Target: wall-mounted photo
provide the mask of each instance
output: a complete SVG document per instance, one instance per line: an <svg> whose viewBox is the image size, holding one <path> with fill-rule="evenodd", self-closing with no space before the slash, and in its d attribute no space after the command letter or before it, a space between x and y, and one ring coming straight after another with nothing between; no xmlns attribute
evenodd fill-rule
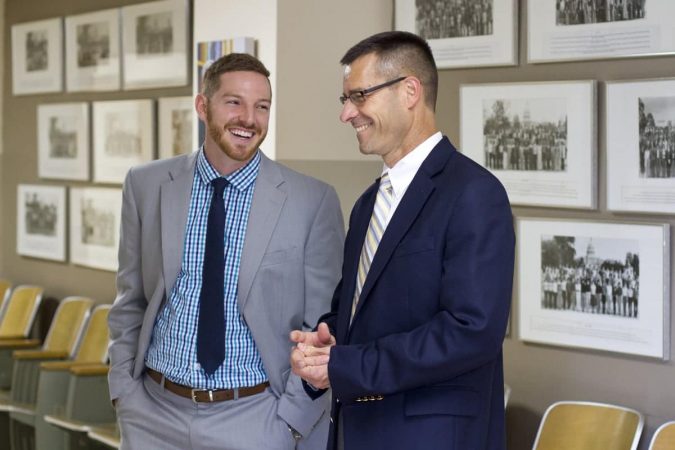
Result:
<svg viewBox="0 0 675 450"><path fill-rule="evenodd" d="M669 355L669 287L670 281L669 248L669 225L627 224L522 218L518 220L518 269L520 338L527 341L585 348L605 350L667 359Z"/></svg>
<svg viewBox="0 0 675 450"><path fill-rule="evenodd" d="M100 188L70 188L70 258L72 263L104 270L116 271L118 266L117 255L118 246L122 198L122 189Z"/></svg>
<svg viewBox="0 0 675 450"><path fill-rule="evenodd" d="M192 133L194 120L198 120L194 108L194 101L192 97L188 96L181 97L172 97L160 98L158 101L158 153L160 159L167 158L194 151L197 147L193 146L193 140Z"/></svg>
<svg viewBox="0 0 675 450"><path fill-rule="evenodd" d="M188 35L187 4L185 0L164 0L123 7L122 12L123 48L123 89L139 89L188 85Z"/></svg>
<svg viewBox="0 0 675 450"><path fill-rule="evenodd" d="M606 90L607 132L607 204L609 210L675 214L675 79L662 79L613 82L608 82Z"/></svg>
<svg viewBox="0 0 675 450"><path fill-rule="evenodd" d="M97 12L66 17L65 21L66 33L66 88L68 92L119 90L121 86L120 61L120 9L110 9Z"/></svg>
<svg viewBox="0 0 675 450"><path fill-rule="evenodd" d="M461 133L461 151L493 172L504 183L513 204L578 208L594 208L596 204L596 171L595 86L594 81L463 85L460 89Z"/></svg>
<svg viewBox="0 0 675 450"><path fill-rule="evenodd" d="M17 190L17 251L19 255L59 261L65 261L66 188L61 186L54 186L19 184Z"/></svg>
<svg viewBox="0 0 675 450"><path fill-rule="evenodd" d="M427 40L432 50L438 69L448 68L517 65L517 32L518 2L514 0L395 0L395 29L414 32Z"/></svg>
<svg viewBox="0 0 675 450"><path fill-rule="evenodd" d="M235 37L237 38L210 41L198 42L195 47L193 70L193 95L201 93L202 89L204 73L213 62L221 57L231 53L245 53L255 56L255 40L250 37ZM195 117L193 124L193 148L198 148L203 143L205 135L205 128L203 123Z"/></svg>
<svg viewBox="0 0 675 450"><path fill-rule="evenodd" d="M675 2L668 0L551 0L547 1L528 1L528 62L544 62L650 56L675 53L675 41L672 37L675 32L675 25L672 19L675 15Z"/></svg>
<svg viewBox="0 0 675 450"><path fill-rule="evenodd" d="M152 100L123 100L117 101L93 102L93 181L103 183L122 183L130 167L152 160L154 156L154 128L153 105Z"/></svg>
<svg viewBox="0 0 675 450"><path fill-rule="evenodd" d="M45 20L12 25L12 93L16 95L59 92L63 90L63 27L61 18L54 18Z"/></svg>
<svg viewBox="0 0 675 450"><path fill-rule="evenodd" d="M89 129L89 105L85 102L78 103L52 104L39 105L37 110L38 169L39 178L75 180L85 181L89 179L89 154L90 150Z"/></svg>

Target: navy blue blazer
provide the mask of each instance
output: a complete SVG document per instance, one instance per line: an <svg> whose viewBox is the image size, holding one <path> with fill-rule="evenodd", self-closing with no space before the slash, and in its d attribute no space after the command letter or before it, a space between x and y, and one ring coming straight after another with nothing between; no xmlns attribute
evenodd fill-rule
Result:
<svg viewBox="0 0 675 450"><path fill-rule="evenodd" d="M341 413L346 450L402 449L449 450L505 449L502 348L511 300L515 240L511 210L505 189L490 172L463 155L444 137L426 158L398 206L381 240L365 282L351 327L349 323L359 258L377 192L379 180L369 187L357 201L352 211L345 245L342 278L334 294L331 311L322 317L336 337L337 345L332 349L328 368L333 396L332 422L328 448L336 449L338 417Z"/></svg>

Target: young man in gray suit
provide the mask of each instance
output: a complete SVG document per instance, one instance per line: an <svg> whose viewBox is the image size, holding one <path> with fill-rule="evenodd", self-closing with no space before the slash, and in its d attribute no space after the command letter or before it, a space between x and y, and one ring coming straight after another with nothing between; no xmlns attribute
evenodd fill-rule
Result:
<svg viewBox="0 0 675 450"><path fill-rule="evenodd" d="M344 228L336 192L330 186L292 171L268 159L258 148L267 134L271 100L270 74L260 61L245 54L232 54L215 61L205 73L203 92L195 96L196 111L208 131L200 151L130 169L124 185L117 296L109 317L112 340L110 348L110 393L117 412L124 449L226 449L230 450L315 449L325 448L328 418L325 400L313 401L304 393L299 377L290 374L288 333L293 330L314 326L321 312L327 309L339 274Z"/></svg>

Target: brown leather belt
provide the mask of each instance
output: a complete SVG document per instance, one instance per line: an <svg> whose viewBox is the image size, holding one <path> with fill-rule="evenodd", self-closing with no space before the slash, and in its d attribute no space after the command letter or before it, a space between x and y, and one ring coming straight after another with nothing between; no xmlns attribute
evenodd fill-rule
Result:
<svg viewBox="0 0 675 450"><path fill-rule="evenodd" d="M165 389L179 396L190 399L196 403L208 403L234 400L263 392L269 386L269 382L265 382L254 386L241 388L208 390L202 389L194 389L171 381L162 374L150 368L146 368L146 372L151 379L161 385L163 380Z"/></svg>

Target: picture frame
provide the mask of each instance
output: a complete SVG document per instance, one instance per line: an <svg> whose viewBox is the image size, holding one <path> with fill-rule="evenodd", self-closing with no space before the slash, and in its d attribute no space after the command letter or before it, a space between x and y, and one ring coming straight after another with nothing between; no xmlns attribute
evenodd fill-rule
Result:
<svg viewBox="0 0 675 450"><path fill-rule="evenodd" d="M66 188L62 186L34 185L29 184L18 184L17 189L17 254L32 257L56 261L66 261L65 247L66 211Z"/></svg>
<svg viewBox="0 0 675 450"><path fill-rule="evenodd" d="M426 39L432 50L438 69L448 69L487 66L506 66L518 64L518 0L479 0L471 2L464 2L460 0L447 0L443 2L432 0L395 0L395 29L415 33Z"/></svg>
<svg viewBox="0 0 675 450"><path fill-rule="evenodd" d="M256 57L255 39L251 37L234 37L236 38L198 42L195 46L193 69L193 95L195 96L202 92L204 73L213 62L221 57L231 53L246 53ZM204 141L205 135L205 127L202 121L195 117L193 123L193 148L198 149Z"/></svg>
<svg viewBox="0 0 675 450"><path fill-rule="evenodd" d="M66 78L66 90L70 92L91 91L106 91L119 90L121 86L120 27L120 8L115 8L95 12L65 17Z"/></svg>
<svg viewBox="0 0 675 450"><path fill-rule="evenodd" d="M518 244L518 268L519 338L524 341L570 347L616 352L668 360L670 356L670 250L669 224L617 223L531 218L519 218L517 222Z"/></svg>
<svg viewBox="0 0 675 450"><path fill-rule="evenodd" d="M504 184L512 204L519 205L566 208L595 209L597 204L597 173L596 82L591 80L556 82L474 84L460 85L460 119L461 151L474 160L487 168Z"/></svg>
<svg viewBox="0 0 675 450"><path fill-rule="evenodd" d="M123 87L126 90L188 85L188 8L186 0L163 0L122 7Z"/></svg>
<svg viewBox="0 0 675 450"><path fill-rule="evenodd" d="M124 100L93 102L93 181L100 183L111 183L122 184L128 171L132 166L151 161L154 157L154 121L153 100Z"/></svg>
<svg viewBox="0 0 675 450"><path fill-rule="evenodd" d="M669 0L593 0L578 10L572 9L576 3L561 1L527 1L527 12L527 58L529 63L541 63L563 61L619 58L675 54L675 25L672 20L675 15L675 4Z"/></svg>
<svg viewBox="0 0 675 450"><path fill-rule="evenodd" d="M607 118L606 132L607 158L607 209L614 211L641 212L660 214L675 214L675 93L675 78L670 79L638 80L606 83L605 107Z"/></svg>
<svg viewBox="0 0 675 450"><path fill-rule="evenodd" d="M63 25L62 18L55 18L12 25L12 94L19 95L61 92L63 88Z"/></svg>
<svg viewBox="0 0 675 450"><path fill-rule="evenodd" d="M108 271L117 271L118 265L117 255L119 242L119 233L121 217L122 195L122 189L93 187L79 188L72 187L70 191L70 261L75 264Z"/></svg>
<svg viewBox="0 0 675 450"><path fill-rule="evenodd" d="M89 116L89 106L87 102L79 102L77 103L43 104L37 107L38 172L39 178L85 181L89 180L90 127Z"/></svg>
<svg viewBox="0 0 675 450"><path fill-rule="evenodd" d="M196 148L193 144L192 132L194 127L193 122L197 120L194 108L194 99L190 96L183 96L179 97L166 97L158 99L158 156L160 159L169 158L194 151Z"/></svg>

